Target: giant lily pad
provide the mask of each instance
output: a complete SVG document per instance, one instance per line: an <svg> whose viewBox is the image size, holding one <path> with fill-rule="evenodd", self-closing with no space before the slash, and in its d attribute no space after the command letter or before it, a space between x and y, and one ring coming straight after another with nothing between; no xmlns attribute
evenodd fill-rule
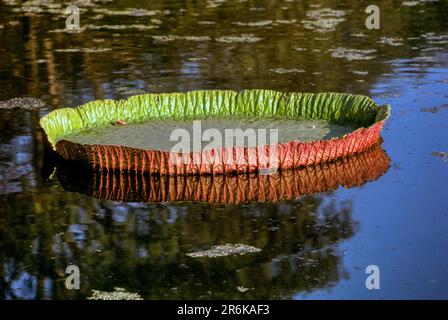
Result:
<svg viewBox="0 0 448 320"><path fill-rule="evenodd" d="M127 171L147 172L151 174L212 174L254 172L267 168L289 169L326 162L345 157L367 149L377 142L385 120L389 117L390 106L379 106L366 96L336 93L287 93L269 90L246 90L238 92L227 90L211 90L180 93L147 94L134 96L124 100L100 100L91 102L77 108L58 109L43 117L40 122L55 150L65 159L85 162L94 167ZM232 147L202 148L180 154L172 150L169 133L178 128L192 124L192 120L201 120L202 126L222 131L226 129L269 128L278 128L278 139L274 142L259 143L255 145L236 144Z"/></svg>

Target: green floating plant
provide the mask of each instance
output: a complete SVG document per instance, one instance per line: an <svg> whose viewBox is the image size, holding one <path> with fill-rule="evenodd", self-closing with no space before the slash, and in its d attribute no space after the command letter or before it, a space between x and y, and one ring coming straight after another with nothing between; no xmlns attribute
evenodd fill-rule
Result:
<svg viewBox="0 0 448 320"><path fill-rule="evenodd" d="M377 141L384 122L390 116L390 107L378 105L367 96L338 93L314 93L282 92L271 90L252 89L238 92L230 90L210 90L175 93L146 94L133 96L125 100L99 100L87 103L77 108L68 108L58 109L41 118L40 123L53 147L66 159L86 161L93 165L104 168L136 170L144 172L167 174L192 173L219 173L253 171L258 170L249 163L245 166L226 165L219 162L197 164L196 166L174 165L168 161L169 153L158 150L135 149L124 146L96 145L77 144L70 141L69 137L90 129L105 128L118 121L129 124L148 121L152 119L200 119L214 117L283 117L291 119L318 119L337 124L357 126L356 130L339 138L307 142L295 141L278 145L281 152L279 168L288 168L324 162L359 152L371 146ZM245 148L245 155L258 157L258 151ZM318 144L323 141L328 143Z"/></svg>

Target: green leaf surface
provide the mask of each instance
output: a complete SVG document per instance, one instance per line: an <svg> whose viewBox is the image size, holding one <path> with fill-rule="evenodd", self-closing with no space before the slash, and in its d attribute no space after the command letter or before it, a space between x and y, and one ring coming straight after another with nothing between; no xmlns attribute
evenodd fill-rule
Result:
<svg viewBox="0 0 448 320"><path fill-rule="evenodd" d="M271 90L253 89L238 92L230 90L209 90L178 93L145 94L130 97L125 100L99 100L87 103L77 108L64 108L55 110L40 119L40 123L53 147L61 139L88 129L105 127L118 120L123 120L129 123L146 121L156 118L191 119L198 119L208 117L231 116L247 116L270 117L274 116L291 118L320 119L340 124L349 124L367 127L377 122L385 120L390 116L390 109L389 105L379 106L367 96L338 93L304 93L294 92L288 93Z"/></svg>

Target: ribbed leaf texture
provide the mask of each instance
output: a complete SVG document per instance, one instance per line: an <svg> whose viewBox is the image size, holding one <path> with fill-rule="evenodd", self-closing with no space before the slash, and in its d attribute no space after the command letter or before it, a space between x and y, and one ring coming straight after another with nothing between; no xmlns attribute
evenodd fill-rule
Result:
<svg viewBox="0 0 448 320"><path fill-rule="evenodd" d="M57 176L63 187L71 191L76 191L100 199L127 202L163 202L194 201L223 204L237 204L249 202L273 202L294 199L306 195L335 190L341 185L347 188L362 185L369 181L376 180L390 168L390 159L378 143L366 151L356 155L336 161L298 169L285 170L271 175L260 175L253 173L234 175L214 175L157 176L115 171L99 171L65 162L58 166Z"/></svg>

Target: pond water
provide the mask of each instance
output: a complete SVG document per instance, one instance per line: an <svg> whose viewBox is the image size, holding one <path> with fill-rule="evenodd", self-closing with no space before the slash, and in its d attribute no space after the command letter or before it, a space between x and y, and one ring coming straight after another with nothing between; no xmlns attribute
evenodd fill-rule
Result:
<svg viewBox="0 0 448 320"><path fill-rule="evenodd" d="M327 299L448 298L448 206L446 194L448 177L448 3L444 1L381 1L381 30L368 30L365 26L365 2L352 0L284 1L269 0L251 1L202 0L192 1L79 1L81 30L69 33L65 28L66 13L63 1L26 1L2 0L0 10L0 164L0 299L64 299L87 298L101 291L148 299L169 298L236 298ZM37 120L55 108L80 105L92 100L108 98L119 99L146 92L167 92L206 89L248 89L252 88L310 92L334 91L369 95L379 104L389 103L392 107L391 117L384 127L382 148L363 158L288 175L272 177L272 181L241 177L230 181L157 181L149 183L136 177L118 177L87 172L57 162L44 151L45 139ZM80 267L81 283L79 291L65 288L66 267L71 264ZM381 272L381 289L366 290L366 266L377 265ZM218 256L197 257L197 252L214 252L224 249ZM145 195L145 189L155 193L154 199ZM35 97L20 103L19 97ZM209 197L197 197L196 189ZM167 197L182 191L180 197ZM147 199L163 201L148 204Z"/></svg>

